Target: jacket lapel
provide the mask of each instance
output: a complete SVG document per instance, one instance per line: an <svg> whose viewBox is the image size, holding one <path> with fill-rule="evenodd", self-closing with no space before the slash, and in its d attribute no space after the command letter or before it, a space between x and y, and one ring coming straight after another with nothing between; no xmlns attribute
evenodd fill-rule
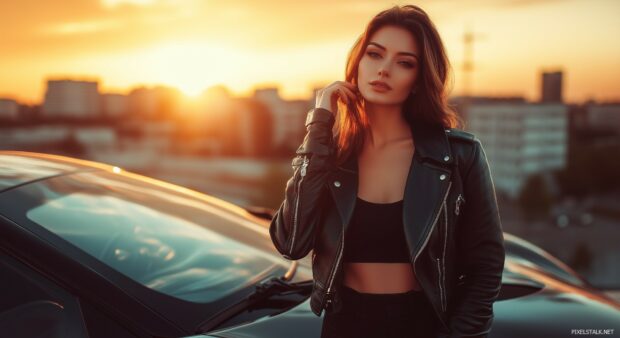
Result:
<svg viewBox="0 0 620 338"><path fill-rule="evenodd" d="M410 125L414 139L415 149L414 155L411 161L404 194L403 213L404 230L409 246L411 257L415 257L422 247L441 208L444 196L449 186L451 171L447 165L454 163L444 127L439 125L433 126L416 123ZM357 157L354 153L343 165L337 168L328 183L337 208L346 229L351 219L355 206L358 189L358 164ZM442 180L441 175L445 175Z"/></svg>
<svg viewBox="0 0 620 338"><path fill-rule="evenodd" d="M414 154L413 162L410 169L405 190L403 206L403 218L405 235L407 239L410 251L410 255L412 258L416 256L423 246L426 239L430 234L434 222L441 208L444 196L449 185L450 175L450 170L437 166L433 166L427 162L422 162L422 156ZM440 179L441 175L445 175L443 180Z"/></svg>
<svg viewBox="0 0 620 338"><path fill-rule="evenodd" d="M416 257L430 234L433 225L441 210L443 200L451 181L451 170L449 166L454 163L445 129L440 125L433 125L414 123L411 128L415 146L415 152L405 188L403 215L404 229L412 258Z"/></svg>
<svg viewBox="0 0 620 338"><path fill-rule="evenodd" d="M349 224L355 205L358 189L358 165L357 156L353 153L343 165L338 167L328 184L331 191L339 213L344 223L345 227Z"/></svg>

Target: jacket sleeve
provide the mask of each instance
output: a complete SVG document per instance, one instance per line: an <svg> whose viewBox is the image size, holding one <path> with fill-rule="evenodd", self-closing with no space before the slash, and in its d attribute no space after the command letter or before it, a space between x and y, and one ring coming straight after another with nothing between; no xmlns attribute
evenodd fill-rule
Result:
<svg viewBox="0 0 620 338"><path fill-rule="evenodd" d="M463 179L465 201L462 213L463 220L459 225L459 236L457 246L459 260L457 266L465 276L464 282L455 296L455 301L448 323L450 330L450 337L486 337L490 331L494 317L493 304L499 295L504 265L505 253L503 234L494 186L486 154L479 140L475 137L475 144L472 156L473 161Z"/></svg>
<svg viewBox="0 0 620 338"><path fill-rule="evenodd" d="M321 216L322 205L325 201L328 193L328 176L334 167L334 161L335 149L332 130L335 120L334 114L330 111L322 108L314 108L308 112L305 124L307 132L302 143L296 151L296 156L292 159L293 174L286 183L284 199L271 221L269 232L275 247L284 257L290 260L297 260L306 256L314 246L315 231L320 220Z"/></svg>

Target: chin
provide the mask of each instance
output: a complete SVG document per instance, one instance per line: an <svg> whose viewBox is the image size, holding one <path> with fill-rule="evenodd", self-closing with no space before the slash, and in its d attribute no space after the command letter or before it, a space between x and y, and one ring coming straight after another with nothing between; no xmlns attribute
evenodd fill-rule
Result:
<svg viewBox="0 0 620 338"><path fill-rule="evenodd" d="M400 101L393 98L388 97L381 95L377 95L373 93L369 94L371 95L364 96L366 102L371 104L380 105L393 105L400 104L404 103L404 101Z"/></svg>

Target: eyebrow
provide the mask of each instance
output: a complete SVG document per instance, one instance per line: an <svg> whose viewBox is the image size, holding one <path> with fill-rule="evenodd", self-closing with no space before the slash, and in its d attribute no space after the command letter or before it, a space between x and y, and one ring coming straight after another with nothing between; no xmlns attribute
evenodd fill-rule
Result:
<svg viewBox="0 0 620 338"><path fill-rule="evenodd" d="M414 58L419 59L417 55L415 53L403 52L399 52L396 54L402 55L406 55L416 57ZM374 45L383 50L387 50L385 49L387 48L375 42L369 42L368 46L369 45Z"/></svg>

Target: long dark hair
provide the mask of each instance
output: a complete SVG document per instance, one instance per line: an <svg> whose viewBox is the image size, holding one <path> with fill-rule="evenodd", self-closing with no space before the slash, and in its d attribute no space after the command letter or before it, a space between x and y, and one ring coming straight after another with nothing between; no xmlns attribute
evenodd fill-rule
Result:
<svg viewBox="0 0 620 338"><path fill-rule="evenodd" d="M448 96L450 89L448 85L448 75L452 76L451 67L443 43L434 24L424 10L414 5L403 5L390 8L380 12L369 22L365 30L357 40L349 53L346 67L345 78L347 82L357 84L359 64L371 36L380 28L386 25L394 25L406 29L414 35L421 49L420 71L418 83L415 93L409 95L404 103L403 110L404 118L410 123L437 124L451 128L463 126L463 121L448 103ZM342 164L354 151L357 155L362 148L364 140L364 130L368 128L369 122L365 112L363 99L359 94L357 100L346 105L338 101L339 112L337 122L334 126L334 137L337 145L336 164Z"/></svg>

